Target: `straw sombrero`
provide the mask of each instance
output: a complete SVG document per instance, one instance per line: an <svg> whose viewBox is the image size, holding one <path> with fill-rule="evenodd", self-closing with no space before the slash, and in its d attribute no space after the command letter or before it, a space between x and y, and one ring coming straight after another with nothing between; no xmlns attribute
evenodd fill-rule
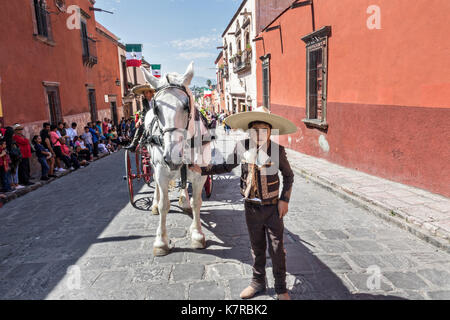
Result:
<svg viewBox="0 0 450 320"><path fill-rule="evenodd" d="M229 126L234 129L240 129L245 131L249 129L249 124L256 121L264 122L269 124L272 126L272 130L280 130L277 132L273 132L273 134L283 135L296 133L297 129L296 125L289 120L285 118L278 115L272 114L270 112L267 108L263 107L259 107L252 111L235 114L230 116L225 119L225 123Z"/></svg>
<svg viewBox="0 0 450 320"><path fill-rule="evenodd" d="M155 88L154 90L149 84L146 84L142 85L138 85L132 88L132 92L136 95L138 95L142 94L146 91L150 91L148 90L155 92Z"/></svg>
<svg viewBox="0 0 450 320"><path fill-rule="evenodd" d="M23 126L19 124L14 124L16 125L12 125L14 126L12 127L14 131L17 130L22 130L25 128Z"/></svg>

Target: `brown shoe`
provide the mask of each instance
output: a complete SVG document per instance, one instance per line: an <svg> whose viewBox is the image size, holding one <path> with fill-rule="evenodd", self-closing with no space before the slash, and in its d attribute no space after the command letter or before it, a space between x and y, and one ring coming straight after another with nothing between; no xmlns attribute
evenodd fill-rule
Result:
<svg viewBox="0 0 450 320"><path fill-rule="evenodd" d="M259 291L250 286L249 286L243 290L240 295L240 298L243 299L250 299L254 297L257 294L264 291L265 290L259 290Z"/></svg>
<svg viewBox="0 0 450 320"><path fill-rule="evenodd" d="M287 292L283 294L277 294L277 300L291 300L290 296L288 292Z"/></svg>

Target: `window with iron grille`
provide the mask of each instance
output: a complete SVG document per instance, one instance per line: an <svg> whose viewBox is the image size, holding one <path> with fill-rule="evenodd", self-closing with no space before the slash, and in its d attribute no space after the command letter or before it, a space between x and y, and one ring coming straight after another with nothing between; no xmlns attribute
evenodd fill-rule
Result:
<svg viewBox="0 0 450 320"><path fill-rule="evenodd" d="M85 21L81 21L81 36L83 53L83 57L89 57L89 46L87 28L86 23Z"/></svg>
<svg viewBox="0 0 450 320"><path fill-rule="evenodd" d="M47 9L46 1L44 0L33 0L34 11L35 21L35 33L40 36L51 40L50 21L50 17L48 12Z"/></svg>
<svg viewBox="0 0 450 320"><path fill-rule="evenodd" d="M270 109L270 54L263 57L261 57L262 63L262 73L263 101L263 105L268 109Z"/></svg>
<svg viewBox="0 0 450 320"><path fill-rule="evenodd" d="M91 122L96 122L98 118L97 112L96 99L96 93L95 89L88 89L88 95L89 105L91 117Z"/></svg>
<svg viewBox="0 0 450 320"><path fill-rule="evenodd" d="M45 92L48 106L49 110L50 119L49 119L51 124L57 125L58 123L59 122L63 120L62 117L60 100L59 93L59 88L56 86L54 86L49 85L45 87Z"/></svg>
<svg viewBox="0 0 450 320"><path fill-rule="evenodd" d="M86 21L83 18L81 21L81 30L82 49L82 53L83 63L88 66L93 67L96 63L97 65L97 57L96 40L90 37L89 36L88 34Z"/></svg>
<svg viewBox="0 0 450 320"><path fill-rule="evenodd" d="M306 43L306 83L306 118L302 121L308 125L324 129L328 129L327 118L327 81L328 59L328 39L331 34L331 27L326 26L317 31L310 34L301 39Z"/></svg>

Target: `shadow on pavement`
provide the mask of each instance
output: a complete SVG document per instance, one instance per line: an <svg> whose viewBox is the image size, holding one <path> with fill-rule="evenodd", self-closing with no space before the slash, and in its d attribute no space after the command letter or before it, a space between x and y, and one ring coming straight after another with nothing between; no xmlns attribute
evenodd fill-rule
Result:
<svg viewBox="0 0 450 320"><path fill-rule="evenodd" d="M389 295L365 293L353 294L343 282L328 265L334 266L339 269L346 266L346 261L331 258L327 261L321 261L306 245L314 247L311 243L302 240L300 236L293 233L285 226L285 242L288 279L287 281L292 299L305 300L323 300L407 300L400 297ZM189 252L204 255L213 255L224 260L224 263L236 260L243 264L246 271L245 279L229 279L230 287L233 299L239 299L239 293L250 283L253 260L250 253L250 242L246 225L244 211L225 209L219 205L209 206L202 206L202 213L201 217L204 231L207 235L207 248L201 251L188 248L174 248L172 252ZM215 182L216 191L211 201L223 201L228 205L226 198L234 196L229 193L221 193L232 180L236 185L236 189L239 194L238 178L229 176L224 179L221 175ZM267 251L267 276L269 281L267 293L254 298L268 298L267 295L275 297L273 278L271 274L271 262L269 253ZM208 240L208 236L216 237L220 241ZM234 203L243 203L241 200ZM201 261L201 257L196 260Z"/></svg>

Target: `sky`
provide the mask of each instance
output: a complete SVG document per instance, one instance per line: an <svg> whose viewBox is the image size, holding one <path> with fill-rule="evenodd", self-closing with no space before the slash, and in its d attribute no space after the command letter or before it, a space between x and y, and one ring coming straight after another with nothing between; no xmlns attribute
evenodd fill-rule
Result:
<svg viewBox="0 0 450 320"><path fill-rule="evenodd" d="M241 0L97 0L95 7L114 12L113 15L103 12L96 12L96 20L120 38L119 42L132 44L137 43L143 44L143 55L146 61L152 64L162 64L162 74L170 72L176 72L183 74L190 62L194 61L195 76L199 77L208 78L215 82L216 74L214 62L220 51L216 48L222 45L221 35L241 3Z"/></svg>

